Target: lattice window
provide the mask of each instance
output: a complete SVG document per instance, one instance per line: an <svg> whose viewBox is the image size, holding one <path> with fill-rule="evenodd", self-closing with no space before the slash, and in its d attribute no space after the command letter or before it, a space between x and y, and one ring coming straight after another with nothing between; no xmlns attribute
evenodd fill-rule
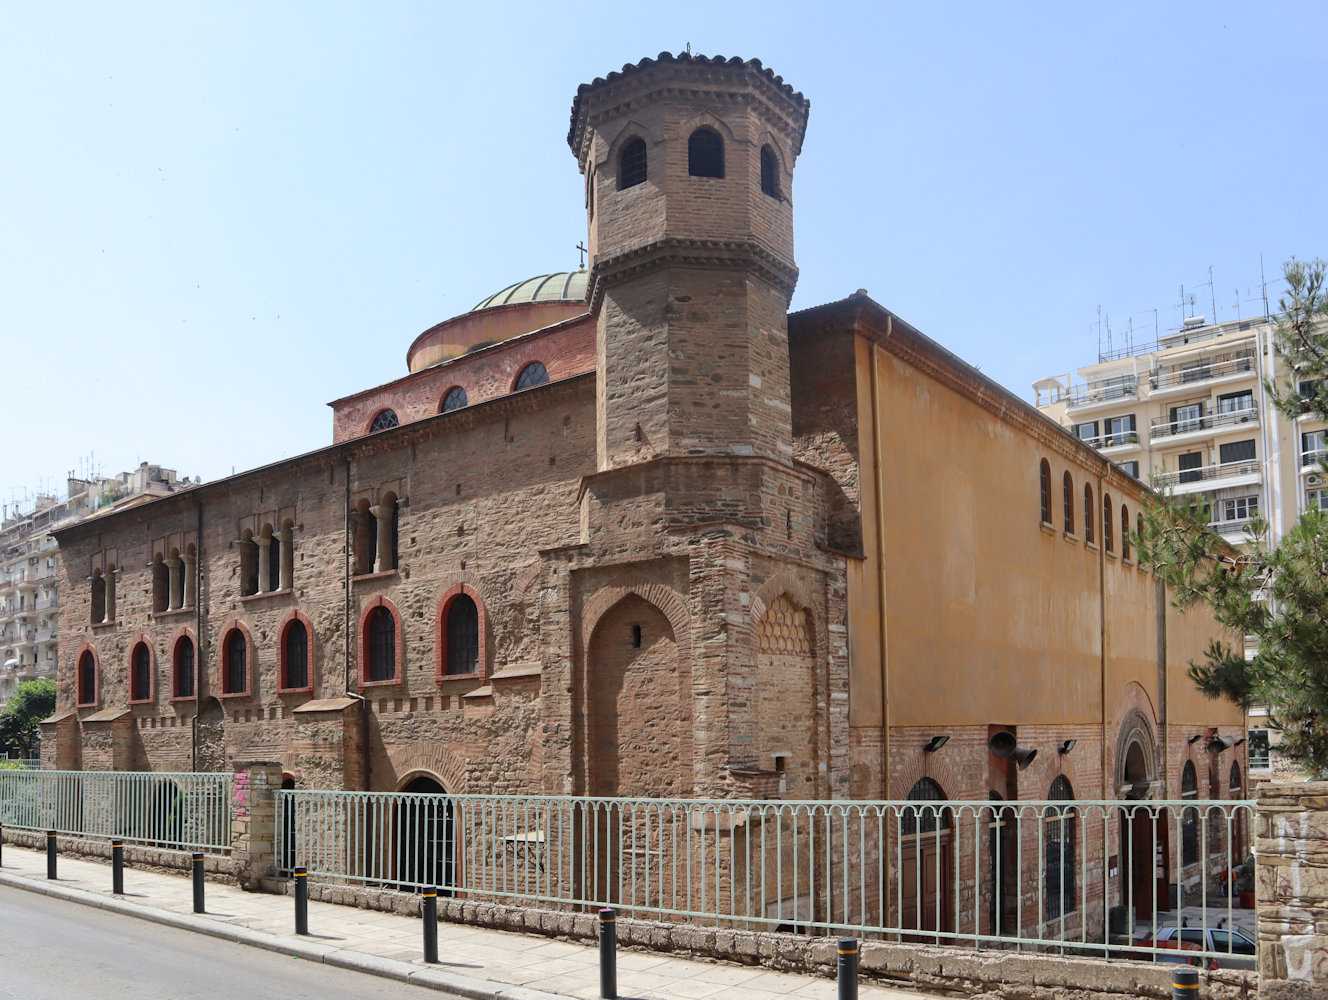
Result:
<svg viewBox="0 0 1328 1000"><path fill-rule="evenodd" d="M457 386L452 388L445 394L440 408L440 412L450 412L464 407L468 405L468 397L464 388Z"/></svg>
<svg viewBox="0 0 1328 1000"><path fill-rule="evenodd" d="M395 411L389 408L381 411L373 418L369 430L373 433L393 428L399 426L399 421L398 416Z"/></svg>
<svg viewBox="0 0 1328 1000"><path fill-rule="evenodd" d="M643 139L634 138L623 147L620 157L619 182L619 191L644 183L647 178L647 147Z"/></svg>
<svg viewBox="0 0 1328 1000"><path fill-rule="evenodd" d="M516 391L544 384L549 382L549 376L546 368L541 362L532 362L523 368L519 374L515 386Z"/></svg>

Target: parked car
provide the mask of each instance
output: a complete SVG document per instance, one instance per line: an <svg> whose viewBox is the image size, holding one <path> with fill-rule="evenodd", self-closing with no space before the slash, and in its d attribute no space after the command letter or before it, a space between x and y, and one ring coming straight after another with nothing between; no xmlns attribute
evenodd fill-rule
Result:
<svg viewBox="0 0 1328 1000"><path fill-rule="evenodd" d="M1157 942L1179 940L1186 943L1190 943L1210 953L1219 968L1255 970L1257 963L1257 948L1255 942L1236 928L1177 927L1173 925L1156 929Z"/></svg>
<svg viewBox="0 0 1328 1000"><path fill-rule="evenodd" d="M1135 948L1119 953L1119 957L1139 961L1169 964L1188 964L1211 971L1218 967L1214 960L1202 958L1200 945L1186 941L1178 941L1173 938L1169 939L1141 939L1134 942ZM1152 952L1155 947L1158 952Z"/></svg>

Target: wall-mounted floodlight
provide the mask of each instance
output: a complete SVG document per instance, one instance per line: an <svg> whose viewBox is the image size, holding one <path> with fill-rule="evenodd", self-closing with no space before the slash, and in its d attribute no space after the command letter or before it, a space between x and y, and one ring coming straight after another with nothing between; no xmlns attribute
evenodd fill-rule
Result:
<svg viewBox="0 0 1328 1000"><path fill-rule="evenodd" d="M937 751L947 743L950 737L947 735L938 735L932 737L928 743L923 748L925 753L933 753Z"/></svg>
<svg viewBox="0 0 1328 1000"><path fill-rule="evenodd" d="M1203 734L1196 734L1187 740L1187 743L1191 745L1203 738Z"/></svg>
<svg viewBox="0 0 1328 1000"><path fill-rule="evenodd" d="M1076 745L1077 741L1076 739L1070 738L1062 742L1058 747L1058 753L1062 755L1068 754Z"/></svg>

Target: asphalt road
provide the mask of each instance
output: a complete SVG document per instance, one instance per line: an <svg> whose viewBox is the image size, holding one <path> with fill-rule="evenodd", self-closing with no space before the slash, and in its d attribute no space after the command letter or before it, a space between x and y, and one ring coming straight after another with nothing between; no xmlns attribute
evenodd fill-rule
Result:
<svg viewBox="0 0 1328 1000"><path fill-rule="evenodd" d="M237 1000L241 998L278 998L282 1000L369 1000L436 995L417 987L245 946L32 893L0 887L0 1000L104 1000L123 997L138 1000Z"/></svg>

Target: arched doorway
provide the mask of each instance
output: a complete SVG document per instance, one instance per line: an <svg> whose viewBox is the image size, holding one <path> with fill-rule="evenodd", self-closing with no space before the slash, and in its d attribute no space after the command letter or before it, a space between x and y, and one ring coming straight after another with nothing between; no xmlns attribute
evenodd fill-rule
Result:
<svg viewBox="0 0 1328 1000"><path fill-rule="evenodd" d="M417 797L399 800L394 809L393 824L396 883L402 888L413 892L426 885L434 885L441 897L455 894L454 815L452 801L442 784L432 777L421 775L408 782L400 791Z"/></svg>
<svg viewBox="0 0 1328 1000"><path fill-rule="evenodd" d="M1117 747L1117 787L1125 803L1120 811L1119 832L1122 862L1121 905L1132 910L1137 921L1151 921L1154 910L1154 893L1159 909L1169 909L1168 865L1169 823L1150 807L1139 804L1152 797L1156 781L1156 743L1151 723L1137 708L1130 713L1121 729Z"/></svg>
<svg viewBox="0 0 1328 1000"><path fill-rule="evenodd" d="M921 805L905 808L900 818L901 855L899 896L901 928L945 933L953 929L953 817L949 808ZM921 778L913 785L907 797L910 802L942 802L946 797L940 786L930 778Z"/></svg>

